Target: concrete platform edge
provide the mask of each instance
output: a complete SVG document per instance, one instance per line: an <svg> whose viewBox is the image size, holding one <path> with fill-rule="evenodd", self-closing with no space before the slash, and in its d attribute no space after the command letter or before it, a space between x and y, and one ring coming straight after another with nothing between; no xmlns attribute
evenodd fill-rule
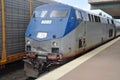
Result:
<svg viewBox="0 0 120 80"><path fill-rule="evenodd" d="M120 40L120 37L119 37L115 39L97 48L93 50L78 58L60 67L56 69L41 77L40 77L37 79L35 80L58 80L60 78L74 69L78 66L86 61L94 56L107 48L119 40Z"/></svg>

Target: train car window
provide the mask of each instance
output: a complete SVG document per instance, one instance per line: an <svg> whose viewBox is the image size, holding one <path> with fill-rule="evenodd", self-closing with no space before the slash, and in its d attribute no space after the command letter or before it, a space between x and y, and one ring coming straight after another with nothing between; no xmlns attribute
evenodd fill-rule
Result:
<svg viewBox="0 0 120 80"><path fill-rule="evenodd" d="M63 18L68 16L68 10L53 10L50 15L51 18Z"/></svg>
<svg viewBox="0 0 120 80"><path fill-rule="evenodd" d="M92 15L91 15L93 23L94 21L94 16Z"/></svg>
<svg viewBox="0 0 120 80"><path fill-rule="evenodd" d="M45 17L48 11L44 10L46 11L42 11L40 17L43 18Z"/></svg>
<svg viewBox="0 0 120 80"><path fill-rule="evenodd" d="M109 23L109 19L107 19L108 25Z"/></svg>
<svg viewBox="0 0 120 80"><path fill-rule="evenodd" d="M95 22L99 22L98 16L94 16L95 20Z"/></svg>
<svg viewBox="0 0 120 80"><path fill-rule="evenodd" d="M101 22L101 18L99 16L100 24Z"/></svg>
<svg viewBox="0 0 120 80"><path fill-rule="evenodd" d="M34 19L35 17L39 17L43 18L47 15L48 11L45 10L41 12L35 11L33 14Z"/></svg>
<svg viewBox="0 0 120 80"><path fill-rule="evenodd" d="M113 29L110 29L109 32L109 37L112 37L113 35Z"/></svg>
<svg viewBox="0 0 120 80"><path fill-rule="evenodd" d="M76 11L76 18L78 19L82 19L81 13L77 10Z"/></svg>
<svg viewBox="0 0 120 80"><path fill-rule="evenodd" d="M98 22L101 22L99 15L98 17Z"/></svg>
<svg viewBox="0 0 120 80"><path fill-rule="evenodd" d="M92 22L91 15L89 14L88 13L89 21Z"/></svg>
<svg viewBox="0 0 120 80"><path fill-rule="evenodd" d="M114 24L113 20L111 20L112 24Z"/></svg>
<svg viewBox="0 0 120 80"><path fill-rule="evenodd" d="M99 19L97 15L97 22L99 22Z"/></svg>

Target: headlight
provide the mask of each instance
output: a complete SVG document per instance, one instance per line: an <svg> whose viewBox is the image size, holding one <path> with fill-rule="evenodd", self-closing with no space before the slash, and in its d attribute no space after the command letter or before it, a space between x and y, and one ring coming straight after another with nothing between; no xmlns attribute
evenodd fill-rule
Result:
<svg viewBox="0 0 120 80"><path fill-rule="evenodd" d="M28 39L27 44L28 45L32 44L31 43Z"/></svg>
<svg viewBox="0 0 120 80"><path fill-rule="evenodd" d="M55 42L51 43L54 45L52 46L57 46L57 43Z"/></svg>

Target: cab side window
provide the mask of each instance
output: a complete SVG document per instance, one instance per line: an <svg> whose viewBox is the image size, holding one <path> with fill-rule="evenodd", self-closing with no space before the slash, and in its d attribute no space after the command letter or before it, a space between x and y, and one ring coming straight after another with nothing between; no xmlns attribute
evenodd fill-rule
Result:
<svg viewBox="0 0 120 80"><path fill-rule="evenodd" d="M76 18L78 19L82 19L82 17L80 11L76 10Z"/></svg>

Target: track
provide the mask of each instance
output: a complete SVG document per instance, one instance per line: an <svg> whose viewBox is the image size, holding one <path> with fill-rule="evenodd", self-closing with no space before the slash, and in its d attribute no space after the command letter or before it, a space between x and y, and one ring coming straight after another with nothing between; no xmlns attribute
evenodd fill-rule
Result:
<svg viewBox="0 0 120 80"><path fill-rule="evenodd" d="M35 80L35 78L29 77L26 76L24 70L24 65L23 61L17 61L17 62L5 65L5 68L0 70L0 80ZM58 66L54 66L50 67L49 71L48 71L43 72L39 75L42 76L46 74L60 66L59 64Z"/></svg>
<svg viewBox="0 0 120 80"><path fill-rule="evenodd" d="M23 61L17 61L17 62L5 65L6 67L5 68L0 70L0 80L26 80L27 78L27 76L25 75L23 67L25 67L23 65Z"/></svg>

